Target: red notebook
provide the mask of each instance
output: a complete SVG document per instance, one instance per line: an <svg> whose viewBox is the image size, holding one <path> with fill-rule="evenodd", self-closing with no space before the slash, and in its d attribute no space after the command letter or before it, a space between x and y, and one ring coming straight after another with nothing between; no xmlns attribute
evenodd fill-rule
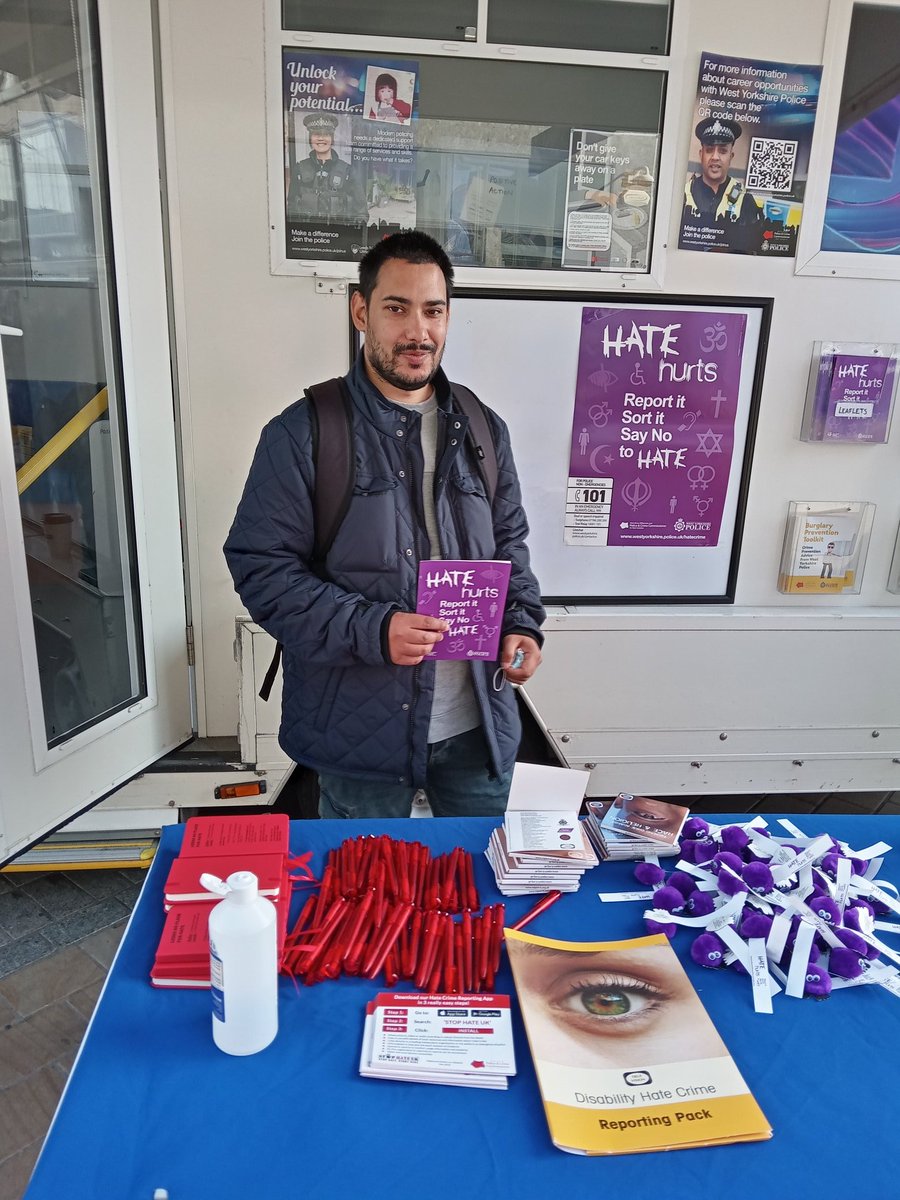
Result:
<svg viewBox="0 0 900 1200"><path fill-rule="evenodd" d="M257 877L260 894L273 899L278 895L283 883L285 861L283 853L266 854L237 854L229 856L195 854L176 858L171 867L164 889L164 899L166 906L188 902L216 903L220 897L205 889L200 882L200 874L210 873L224 880L231 874L238 871L250 871Z"/></svg>
<svg viewBox="0 0 900 1200"><path fill-rule="evenodd" d="M157 987L208 987L210 983L210 965L208 923L211 904L198 902L187 902L173 905L167 914L163 931L150 974L150 982ZM287 869L283 868L282 883L277 897L271 899L276 909L278 958L280 963L287 931L291 892Z"/></svg>
<svg viewBox="0 0 900 1200"><path fill-rule="evenodd" d="M271 854L287 855L289 848L289 819L286 813L249 815L201 816L187 820L180 854L181 858L201 856L227 856Z"/></svg>

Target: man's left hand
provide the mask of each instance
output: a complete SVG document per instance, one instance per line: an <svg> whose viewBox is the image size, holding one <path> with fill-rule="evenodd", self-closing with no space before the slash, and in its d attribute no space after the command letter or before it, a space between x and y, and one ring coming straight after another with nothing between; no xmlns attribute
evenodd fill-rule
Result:
<svg viewBox="0 0 900 1200"><path fill-rule="evenodd" d="M525 683L536 671L542 660L541 650L536 640L526 635L517 633L506 635L502 640L500 664L508 681L517 685ZM513 669L512 665L515 654L520 650L524 656L520 666Z"/></svg>

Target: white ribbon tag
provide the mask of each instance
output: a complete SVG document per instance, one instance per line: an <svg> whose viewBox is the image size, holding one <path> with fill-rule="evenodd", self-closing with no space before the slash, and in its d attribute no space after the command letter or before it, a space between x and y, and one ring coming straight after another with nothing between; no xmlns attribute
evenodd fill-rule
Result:
<svg viewBox="0 0 900 1200"><path fill-rule="evenodd" d="M766 943L767 957L776 962L781 959L785 949L786 941L791 929L791 920L783 913L777 913L774 917Z"/></svg>
<svg viewBox="0 0 900 1200"><path fill-rule="evenodd" d="M900 915L900 902L879 886L858 876L853 876L853 885L856 892L873 897L883 903L892 910Z"/></svg>
<svg viewBox="0 0 900 1200"><path fill-rule="evenodd" d="M776 990L781 990L769 974L765 940L759 938L753 938L748 941L749 959L748 967L752 983L754 1010L759 1013L773 1013L772 996Z"/></svg>
<svg viewBox="0 0 900 1200"><path fill-rule="evenodd" d="M771 838L758 835L751 835L751 845L760 857L768 857L776 864L785 863L793 857L794 852Z"/></svg>
<svg viewBox="0 0 900 1200"><path fill-rule="evenodd" d="M875 879L884 861L882 857L872 858L863 876L870 881Z"/></svg>
<svg viewBox="0 0 900 1200"><path fill-rule="evenodd" d="M852 870L852 865L848 858L840 858L837 863L836 884L834 898L843 916L849 892Z"/></svg>
<svg viewBox="0 0 900 1200"><path fill-rule="evenodd" d="M792 875L800 872L804 868L818 860L822 855L826 853L831 845L831 837L823 835L811 843L801 852L785 863L771 869L775 883L783 882Z"/></svg>
<svg viewBox="0 0 900 1200"><path fill-rule="evenodd" d="M900 923L880 920L875 920L873 923L873 928L894 933L900 933Z"/></svg>
<svg viewBox="0 0 900 1200"><path fill-rule="evenodd" d="M872 845L856 851L848 849L848 853L849 857L864 859L870 860L878 856L882 856L890 851L893 848L887 843L881 841Z"/></svg>
<svg viewBox="0 0 900 1200"><path fill-rule="evenodd" d="M804 840L805 836L799 828L786 818L781 818L778 823L787 831L791 838L795 839L799 838Z"/></svg>
<svg viewBox="0 0 900 1200"><path fill-rule="evenodd" d="M788 973L785 995L797 998L803 998L810 951L815 933L813 925L804 923L799 926L797 932Z"/></svg>
<svg viewBox="0 0 900 1200"><path fill-rule="evenodd" d="M654 891L626 891L617 893L598 893L598 897L601 902L645 901L653 899Z"/></svg>
<svg viewBox="0 0 900 1200"><path fill-rule="evenodd" d="M714 932L737 919L744 906L745 893L740 893L730 899L722 906L711 913L695 917L689 917L673 914L665 910L648 909L643 913L644 917L663 924L672 923L690 928L705 929Z"/></svg>

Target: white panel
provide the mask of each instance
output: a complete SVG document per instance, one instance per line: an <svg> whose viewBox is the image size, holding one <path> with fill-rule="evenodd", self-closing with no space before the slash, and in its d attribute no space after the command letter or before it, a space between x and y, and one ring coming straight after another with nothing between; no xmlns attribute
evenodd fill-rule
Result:
<svg viewBox="0 0 900 1200"><path fill-rule="evenodd" d="M237 680L231 648L237 604L220 549L233 515L261 424L297 397L303 386L346 369L348 363L346 301L336 295L316 295L312 280L270 276L262 6L235 0L165 0L163 58L169 179L176 238L175 280L187 464L188 532L192 558L192 600L202 662L198 678L207 735L231 735L237 722ZM896 341L896 284L847 279L797 277L791 261L667 250L666 295L774 297L774 313L747 508L737 602L747 614L775 608L786 615L831 613L835 620L871 607L896 616L895 598L884 590L900 509L900 437L881 447L816 446L798 441L812 343L824 339ZM723 6L720 0L685 0L676 5L670 95L674 119L665 130L660 186L672 192L668 244L675 246L692 131L691 115L701 50L780 61L821 62L828 9L825 0L761 0L753 6ZM876 502L875 526L861 596L836 597L822 610L776 592L778 564L787 501L834 496L836 483L845 497ZM574 703L591 706L593 692L641 687L646 695L674 693L671 648L661 645L659 659L641 658L643 676L638 682L626 657L614 656L611 674L603 657L619 636L618 608L610 608L593 625L591 685L583 684ZM855 694L861 693L866 672L873 680L871 704L891 704L878 634L863 643ZM520 396L499 382L484 398L501 406L555 407L555 398ZM738 777L754 791L763 777L728 765L714 781L718 791ZM538 338L539 353L572 376L573 367L550 337ZM494 346L499 368L527 352L522 341ZM737 697L729 702L747 728L753 725L753 709L742 704L738 678L732 681ZM554 728L561 726L539 675L534 687ZM718 610L699 616L699 629L719 627ZM554 670L555 643L551 636L542 673ZM223 82L242 103L223 106ZM823 101L840 80L823 79ZM777 657L765 642L763 657L777 667ZM682 682L685 695L694 688L690 671ZM484 284L497 285L493 272L485 272ZM648 790L666 790L658 778ZM791 782L773 774L769 784Z"/></svg>

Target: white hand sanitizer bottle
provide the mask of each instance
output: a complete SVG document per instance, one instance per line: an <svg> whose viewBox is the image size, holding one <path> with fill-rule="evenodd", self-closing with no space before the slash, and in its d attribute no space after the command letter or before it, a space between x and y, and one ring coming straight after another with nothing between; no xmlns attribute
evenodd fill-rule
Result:
<svg viewBox="0 0 900 1200"><path fill-rule="evenodd" d="M225 882L210 874L203 874L200 881L205 888L225 898L212 909L209 918L213 1039L218 1048L231 1055L250 1055L262 1050L274 1040L278 1029L277 993L278 981L276 920L275 907L268 899L259 895L257 877L251 872L242 871L231 874Z"/></svg>

